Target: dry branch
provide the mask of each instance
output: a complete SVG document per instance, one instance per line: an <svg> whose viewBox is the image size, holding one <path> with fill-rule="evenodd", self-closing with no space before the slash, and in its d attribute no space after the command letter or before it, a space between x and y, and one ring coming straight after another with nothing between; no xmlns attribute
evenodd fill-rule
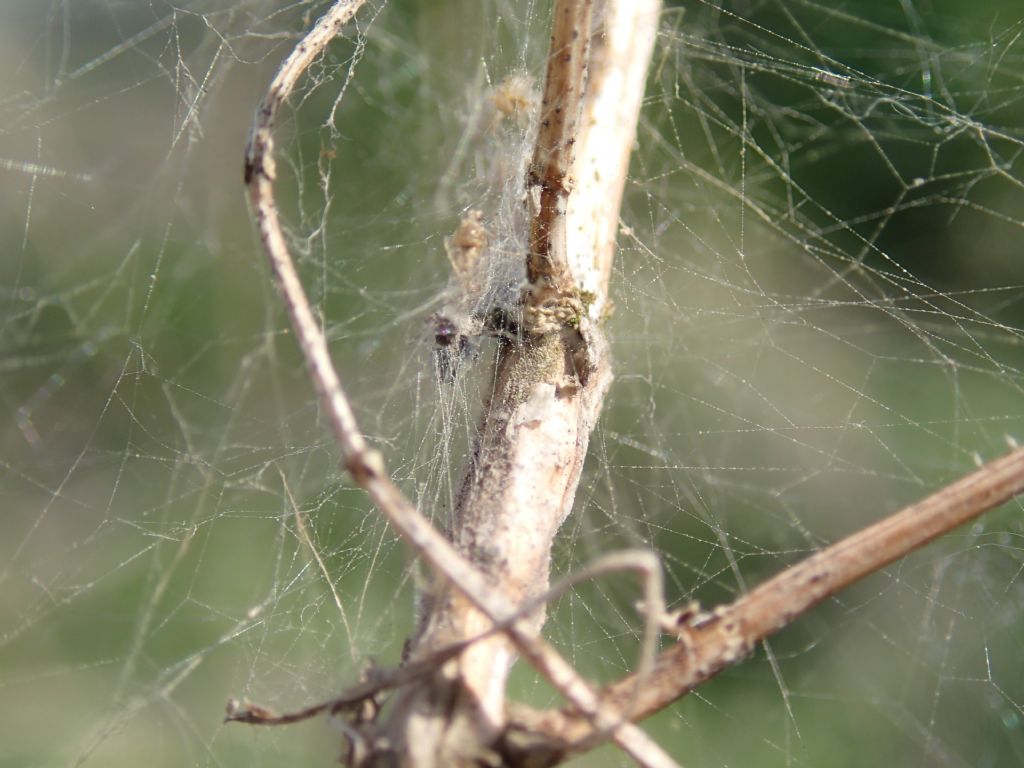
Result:
<svg viewBox="0 0 1024 768"><path fill-rule="evenodd" d="M363 439L289 255L274 200L273 119L307 68L362 4L362 0L338 0L284 62L257 113L246 157L246 178L262 240L347 469L391 523L437 574L425 631L418 636L409 664L384 683L373 681L333 701L282 717L251 705L238 708L230 719L270 724L353 706L387 686L403 686L380 744L366 742L369 758L405 749L404 763L417 766L464 765L496 758L495 747L508 764L550 765L610 737L642 766L672 766L672 760L624 717L640 718L659 710L750 652L757 643L836 591L1024 490L1024 450L1018 450L911 507L806 559L733 603L708 613L686 611L675 618L679 643L656 659L650 685L644 668L598 694L539 634L543 612L522 616L545 599L552 539L571 508L590 434L612 374L599 321L605 303L623 185L659 9L657 0L606 0L600 34L589 44L590 0L559 0L545 107L559 119L542 129L528 182L537 190L527 267L532 282L524 293L524 333L519 341L502 345L491 401L485 406L476 446L459 494L452 542L440 534L399 491L386 474L381 457ZM566 709L541 714L520 707L506 722L504 682L516 651L537 668L570 703ZM584 62L592 44L589 72Z"/></svg>
<svg viewBox="0 0 1024 768"><path fill-rule="evenodd" d="M707 613L689 610L677 616L673 630L679 634L679 642L658 657L648 685L638 687L636 675L629 676L604 689L602 699L616 707L632 706L631 712L638 720L657 712L750 653L758 642L773 634L828 597L942 535L1024 492L1024 448L1020 448L964 477L928 497L828 547L774 577L734 602ZM601 736L571 708L537 714L522 707L514 712L508 740L530 754L531 765L554 765L572 752L591 748Z"/></svg>
<svg viewBox="0 0 1024 768"><path fill-rule="evenodd" d="M419 658L436 658L428 648L476 638L475 626L510 623L506 631L513 644L578 710L591 718L598 732L608 732L640 765L669 767L675 764L636 727L624 721L618 712L602 706L593 689L539 635L539 622L515 620L516 593L501 589L462 553L480 551L462 538L457 550L410 503L388 477L379 454L366 445L332 363L324 336L314 317L292 261L279 220L274 194L273 127L277 111L288 99L300 77L362 4L364 0L338 0L290 54L272 81L256 115L246 153L245 177L260 235L312 377L350 475L439 577L434 603L442 620L432 620L432 629L417 650ZM504 392L493 421L485 415L483 435L496 434L490 427L529 433L543 422L539 400L563 410L558 423L572 425L574 437L562 442L573 454L568 464L556 460L544 471L565 476L562 493L555 496L552 536L571 504L591 427L607 383L607 375L590 377L592 391L589 395L564 377L576 377L574 363L567 357L551 356L552 340L537 339L519 348L526 356L511 356ZM460 663L463 673L453 674L446 665L399 703L392 715L400 728L385 731L388 740L381 749L402 754L404 763L415 765L452 765L476 760L500 731L502 719L489 724L463 670L480 669L474 658ZM544 440L527 439L512 453L531 466L550 460L530 453L543 447ZM504 680L512 654L505 650L506 661L494 671L480 671L504 696ZM446 606L461 606L452 616L470 618L452 632L444 617ZM522 512L529 508L513 493L509 510ZM548 542L542 556L544 585L547 581ZM657 12L651 13L647 38L652 41ZM558 349L565 351L562 332L551 336ZM630 86L641 92L646 59L638 69L642 80ZM484 478L478 463L466 476ZM466 495L466 509L471 508L472 489ZM469 712L462 724L451 718ZM424 723L427 731L441 729L424 739ZM632 129L625 138L627 147L632 143ZM518 463L503 466L514 473ZM531 370L520 368L524 359Z"/></svg>

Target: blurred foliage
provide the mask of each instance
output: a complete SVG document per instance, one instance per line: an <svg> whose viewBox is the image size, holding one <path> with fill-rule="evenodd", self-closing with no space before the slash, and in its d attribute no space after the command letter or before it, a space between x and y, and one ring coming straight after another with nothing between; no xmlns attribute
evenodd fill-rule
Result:
<svg viewBox="0 0 1024 768"><path fill-rule="evenodd" d="M220 724L222 701L237 694L287 710L337 693L369 662L394 664L412 623L413 570L402 547L340 470L251 226L240 175L250 115L275 68L324 3L194 2L183 5L20 1L0 8L0 179L0 367L0 496L0 765L330 765L341 737L321 722L264 731ZM1020 6L1011 0L712 4L682 0L666 12L626 203L611 325L618 375L557 560L566 571L618 545L652 544L666 560L672 601L720 602L818 547L958 476L1022 431L1022 106ZM409 495L442 520L486 378L486 356L461 396L438 391L425 322L448 280L442 243L465 207L501 194L476 178L488 137L468 130L491 84L513 69L540 73L546 42L546 4L500 0L402 1L372 11L317 66L279 128L282 197L295 253L363 425ZM748 661L652 721L652 732L686 765L1018 764L1023 756L1019 505L996 513L822 606ZM609 680L634 667L637 589L625 579L603 579L552 605L549 635L591 677ZM543 704L553 696L529 669L516 670L515 697ZM621 765L622 757L605 749L579 763Z"/></svg>

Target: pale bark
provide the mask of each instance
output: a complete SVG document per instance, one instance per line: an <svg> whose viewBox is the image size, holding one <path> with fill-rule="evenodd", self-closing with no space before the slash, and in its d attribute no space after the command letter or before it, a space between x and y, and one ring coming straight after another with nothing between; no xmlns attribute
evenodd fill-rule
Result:
<svg viewBox="0 0 1024 768"><path fill-rule="evenodd" d="M659 0L610 0L597 8L598 25L592 38L590 1L557 3L538 139L527 181L536 209L532 220L521 339L500 345L492 393L482 412L477 438L457 497L452 538L460 552L488 576L490 587L514 605L522 605L548 589L552 541L572 508L593 428L611 380L611 364L600 320L605 309L620 205L660 9ZM446 701L451 718L473 722L457 728L475 731L487 744L505 729L505 684L515 653L507 635L496 635L471 645L447 674L458 683L457 706ZM430 597L426 629L413 650L414 659L488 631L493 622L447 584ZM406 694L417 699L418 719L437 704L437 696L420 691ZM533 629L543 624L543 608L532 616ZM411 745L408 736L392 733L391 738ZM422 730L414 736L422 744Z"/></svg>

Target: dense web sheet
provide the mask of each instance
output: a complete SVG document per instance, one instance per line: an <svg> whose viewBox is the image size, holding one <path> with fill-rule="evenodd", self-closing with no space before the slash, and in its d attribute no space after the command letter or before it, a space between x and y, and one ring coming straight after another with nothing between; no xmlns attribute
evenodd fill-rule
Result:
<svg viewBox="0 0 1024 768"><path fill-rule="evenodd" d="M252 111L278 64L326 4L245 0L171 3L19 1L0 9L0 238L0 510L0 763L15 765L333 765L341 736L321 720L282 730L221 724L225 699L239 695L286 710L332 696L372 664L395 664L411 628L418 572L393 534L342 473L251 226L241 182L242 155ZM578 496L557 548L556 571L569 572L616 547L651 546L665 562L670 605L728 601L786 565L960 476L1024 437L1024 16L1013 1L703 2L676 2L665 10L625 202L608 322L617 372ZM363 426L408 495L443 526L484 391L494 340L435 350L438 314L471 334L480 315L508 301L524 248L522 179L532 131L529 110L544 67L549 5L531 0L371 4L310 72L278 125L279 195L292 248ZM650 732L685 766L1008 765L1024 758L1023 509L1013 502L829 601L732 670L651 721ZM588 677L607 681L633 670L641 627L632 580L603 577L552 604L547 634ZM453 231L476 209L490 245L485 262L453 275ZM511 695L539 706L558 701L530 670L517 670ZM622 765L625 759L607 749L580 763Z"/></svg>

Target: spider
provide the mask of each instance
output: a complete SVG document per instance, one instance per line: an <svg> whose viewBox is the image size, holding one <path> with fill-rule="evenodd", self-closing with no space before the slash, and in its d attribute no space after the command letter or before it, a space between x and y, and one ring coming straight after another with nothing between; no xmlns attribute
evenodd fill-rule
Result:
<svg viewBox="0 0 1024 768"><path fill-rule="evenodd" d="M452 269L453 279L447 293L449 299L440 311L430 316L429 323L435 346L434 352L436 369L441 381L452 384L462 368L479 357L484 337L493 337L504 343L513 342L520 336L518 314L520 287L517 280L499 280L497 288L487 272L488 233L483 224L483 214L477 210L468 210L453 235L445 239L445 249Z"/></svg>
<svg viewBox="0 0 1024 768"><path fill-rule="evenodd" d="M435 345L434 352L435 366L438 376L443 383L450 384L454 382L463 366L472 363L479 357L481 344L478 335L471 335L471 331L444 313L438 312L431 316L430 321L432 325Z"/></svg>

